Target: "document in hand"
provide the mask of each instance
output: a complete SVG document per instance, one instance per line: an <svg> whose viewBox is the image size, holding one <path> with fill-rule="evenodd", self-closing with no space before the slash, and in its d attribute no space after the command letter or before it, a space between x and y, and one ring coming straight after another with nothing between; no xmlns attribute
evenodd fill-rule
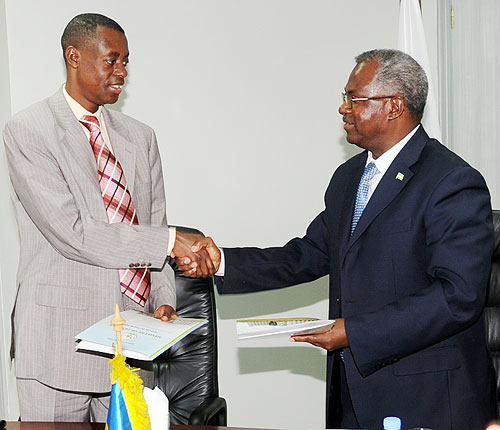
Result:
<svg viewBox="0 0 500 430"><path fill-rule="evenodd" d="M150 361L198 328L207 323L206 319L180 318L166 322L157 319L151 314L134 310L128 310L121 313L126 322L123 327L122 336L123 352L124 356L141 360ZM116 335L111 324L112 314L75 336L80 341L76 346L77 350L81 349L115 354Z"/></svg>
<svg viewBox="0 0 500 430"><path fill-rule="evenodd" d="M258 337L284 334L288 335L297 334L314 334L326 332L335 324L335 320L322 320L315 318L272 318L270 319L248 319L236 321L238 340L248 339Z"/></svg>

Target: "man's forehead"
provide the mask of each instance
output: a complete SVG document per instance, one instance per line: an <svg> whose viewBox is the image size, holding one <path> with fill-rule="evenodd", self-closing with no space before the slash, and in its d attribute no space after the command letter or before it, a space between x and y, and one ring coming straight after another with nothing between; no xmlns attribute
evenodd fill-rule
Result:
<svg viewBox="0 0 500 430"><path fill-rule="evenodd" d="M92 42L97 50L102 51L119 51L120 54L128 54L128 42L126 36L122 33L115 30L104 27L98 27L98 31L96 31L95 36L92 40Z"/></svg>
<svg viewBox="0 0 500 430"><path fill-rule="evenodd" d="M350 75L346 86L346 90L349 86L349 91L354 91L361 87L364 87L371 84L376 71L377 64L373 64L370 62L365 61L360 63L355 66Z"/></svg>
<svg viewBox="0 0 500 430"><path fill-rule="evenodd" d="M98 40L105 39L114 39L123 40L127 42L127 39L125 34L115 29L99 25L98 25L94 34L94 38Z"/></svg>
<svg viewBox="0 0 500 430"><path fill-rule="evenodd" d="M362 70L364 67L366 63L364 62L360 62L362 63L357 64L353 71L354 76L355 75L358 75Z"/></svg>

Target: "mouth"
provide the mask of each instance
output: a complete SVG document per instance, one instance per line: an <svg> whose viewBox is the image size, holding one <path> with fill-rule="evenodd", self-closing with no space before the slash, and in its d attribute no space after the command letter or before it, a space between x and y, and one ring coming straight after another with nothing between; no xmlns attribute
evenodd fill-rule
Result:
<svg viewBox="0 0 500 430"><path fill-rule="evenodd" d="M344 128L346 130L353 127L353 123L348 121L346 117L344 116L343 116Z"/></svg>
<svg viewBox="0 0 500 430"><path fill-rule="evenodd" d="M123 84L112 84L114 85L110 85L111 90L116 94L118 95L122 92L123 86Z"/></svg>

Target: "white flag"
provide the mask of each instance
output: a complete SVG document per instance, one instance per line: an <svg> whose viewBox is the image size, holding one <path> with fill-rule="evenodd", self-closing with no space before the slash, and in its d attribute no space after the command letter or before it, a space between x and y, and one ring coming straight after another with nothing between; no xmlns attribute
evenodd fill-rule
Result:
<svg viewBox="0 0 500 430"><path fill-rule="evenodd" d="M437 139L441 141L441 130L439 122L439 118L437 98L432 81L432 77L429 59L426 44L423 24L419 1L417 0L400 0L400 7L399 28L398 41L398 49L412 56L422 67L426 73L429 84L429 92L422 122L429 136Z"/></svg>

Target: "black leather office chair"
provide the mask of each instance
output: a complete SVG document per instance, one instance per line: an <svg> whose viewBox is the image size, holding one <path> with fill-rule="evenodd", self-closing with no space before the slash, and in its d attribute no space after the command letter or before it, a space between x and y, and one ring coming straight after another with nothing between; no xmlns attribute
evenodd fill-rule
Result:
<svg viewBox="0 0 500 430"><path fill-rule="evenodd" d="M153 361L155 384L168 396L170 409L170 420L172 424L227 426L227 409L225 399L219 397L217 362L217 339L216 314L213 278L193 278L185 277L172 259L170 263L175 272L177 296L177 313L183 317L203 318L208 320L208 324L201 327L168 350ZM183 227L177 227L178 231L202 234L199 230Z"/></svg>
<svg viewBox="0 0 500 430"><path fill-rule="evenodd" d="M495 236L495 245L492 260L492 264L489 283L488 293L485 310L485 316L488 344L497 376L497 401L500 410L500 330L500 211L494 209L493 214L493 220Z"/></svg>

